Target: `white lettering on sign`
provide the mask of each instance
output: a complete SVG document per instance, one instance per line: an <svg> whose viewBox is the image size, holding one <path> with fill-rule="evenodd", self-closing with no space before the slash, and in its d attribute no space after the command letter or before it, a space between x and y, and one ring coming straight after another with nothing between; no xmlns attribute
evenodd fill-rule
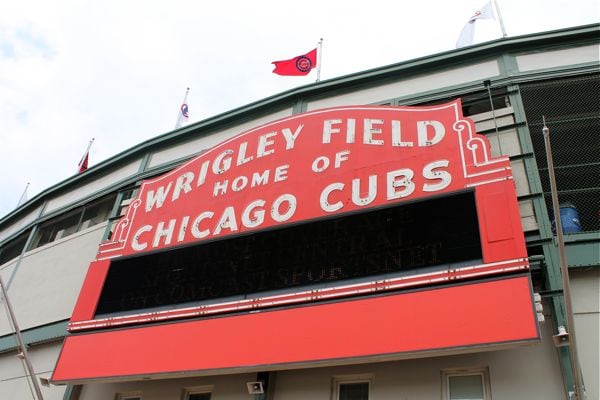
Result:
<svg viewBox="0 0 600 400"><path fill-rule="evenodd" d="M171 181L166 187L166 190L164 186L159 186L156 191L156 195L153 190L149 190L147 194L146 201L146 205L145 207L147 212L151 211L153 207L159 208L163 205L166 198L171 188Z"/></svg>
<svg viewBox="0 0 600 400"><path fill-rule="evenodd" d="M319 203L322 210L329 213L335 212L341 210L345 205L344 198L350 197L353 204L360 207L366 206L373 202L380 194L378 191L378 185L379 175L369 175L367 185L367 191L361 191L362 180L358 178L353 179L350 196L344 193L345 184L341 182L337 182L329 184L320 192ZM386 200L390 201L406 197L412 194L416 190L415 176L414 171L408 167L387 172L385 178L386 196ZM451 173L440 168L449 166L448 160L438 160L423 166L421 187L423 191L433 192L442 190L448 186L451 182ZM339 192L334 197L333 192ZM435 183L427 182L431 180Z"/></svg>
<svg viewBox="0 0 600 400"><path fill-rule="evenodd" d="M408 196L413 193L415 189L415 185L413 181L414 173L412 169L405 168L387 172L387 200L399 199Z"/></svg>
<svg viewBox="0 0 600 400"><path fill-rule="evenodd" d="M193 238L201 239L211 236L216 236L226 233L232 233L240 230L239 221L244 228L255 228L261 226L265 221L267 214L273 222L282 223L291 219L297 211L297 198L291 194L282 194L273 201L268 214L265 207L267 203L264 199L258 199L251 202L238 213L238 209L234 206L226 206L215 223L215 212L209 210L199 213L193 220L189 233ZM146 250L149 246L147 233L153 233L151 247L155 248L171 244L175 232L177 231L176 242L180 243L188 239L188 226L191 216L183 216L180 221L171 218L167 223L160 221L155 226L149 225L143 225L133 234L132 249L136 251Z"/></svg>
<svg viewBox="0 0 600 400"><path fill-rule="evenodd" d="M386 138L383 136L384 132L384 128L389 127L390 137L390 142L392 147L413 147L417 142L417 146L422 147L434 145L442 141L445 135L445 126L439 121L433 120L417 121L413 130L408 132L402 132L402 125L400 120L389 120L365 118L362 122L362 143L366 145L376 145L380 146L386 144ZM327 119L323 121L322 140L322 144L331 144L338 134L345 134L345 143L355 143L356 130L356 123L355 119L350 119L346 120L345 131L340 127L345 125L343 119Z"/></svg>
<svg viewBox="0 0 600 400"><path fill-rule="evenodd" d="M446 160L440 160L427 164L423 169L423 175L426 179L433 180L439 180L439 183L425 183L423 186L423 191L428 192L433 192L442 190L449 186L452 180L450 173L439 168L448 167L450 161Z"/></svg>
<svg viewBox="0 0 600 400"><path fill-rule="evenodd" d="M233 234L265 226L271 226L289 221L296 215L299 219L319 217L321 212L328 214L384 205L385 203L447 190L453 182L452 171L458 170L458 165L453 165L453 148L448 144L431 153L436 160L427 159L427 152L424 148L446 143L446 130L449 125L431 117L438 114L421 114L423 119L407 118L383 118L381 113L348 114L347 109L341 113L331 112L317 122L290 122L258 128L226 142L158 181L146 190L142 186L145 214L164 207L169 203L182 202L182 208L171 208L157 213L157 219L143 220L133 230L131 249L139 251L223 235ZM278 165L265 159L275 155L285 163ZM278 187L287 193L277 195L273 193ZM300 190L300 202L291 190ZM289 156L278 153L291 151L301 149ZM171 219L161 219L162 214L171 215ZM310 205L298 212L305 203ZM188 198L195 191L200 192Z"/></svg>
<svg viewBox="0 0 600 400"><path fill-rule="evenodd" d="M443 138L445 134L445 130L444 126L441 122L437 121L417 121L418 133L418 142L419 146L430 146L439 143ZM433 137L429 139L428 135L429 127L433 127Z"/></svg>
<svg viewBox="0 0 600 400"><path fill-rule="evenodd" d="M363 142L364 144L379 145L384 145L384 139L375 139L373 135L379 135L383 132L380 126L385 122L380 119L364 119Z"/></svg>
<svg viewBox="0 0 600 400"><path fill-rule="evenodd" d="M132 248L136 251L140 251L144 250L147 246L147 242L140 242L140 238L142 235L144 233L152 231L153 227L150 225L143 225L143 226L139 228L133 237L132 242Z"/></svg>
<svg viewBox="0 0 600 400"><path fill-rule="evenodd" d="M219 196L227 194L229 188L234 191L237 192L241 191L249 186L252 188L257 186L266 185L269 183L269 179L271 175L270 170L265 170L261 172L254 172L250 178L244 175L237 176L231 180L227 179L215 182L213 186L213 197ZM289 166L288 164L275 167L273 175L273 182L278 182L286 180Z"/></svg>
<svg viewBox="0 0 600 400"><path fill-rule="evenodd" d="M321 193L320 198L320 205L323 210L327 212L333 212L337 211L343 207L343 203L340 199L336 202L331 202L329 198L330 194L334 191L342 191L344 188L344 184L336 182L328 185Z"/></svg>
<svg viewBox="0 0 600 400"><path fill-rule="evenodd" d="M206 182L209 174L220 175L232 169L233 165L240 166L271 155L275 154L275 145L280 142L286 151L293 150L298 139L304 127L303 123L298 125L294 128L287 127L277 131L268 132L258 136L256 140L252 142L246 141L240 142L236 149L225 149L216 154L213 159L202 162L198 171L187 171L176 177L174 190L171 199L172 203L181 197L182 192L186 194L192 191L192 183L196 178L196 187L202 187ZM148 191L146 195L145 210L149 213L152 209L162 207L166 201L174 182L168 182L167 184ZM213 188L213 196L226 194L232 181L217 182ZM269 173L261 172L255 172L258 176L253 175L248 179L251 183L249 187L268 183L259 183L268 178ZM278 176L274 182L279 182L286 179L287 169L282 167L274 173ZM239 188L242 182L237 181L235 185Z"/></svg>
<svg viewBox="0 0 600 400"><path fill-rule="evenodd" d="M182 189L185 193L191 192L192 188L190 184L194 178L194 174L191 172L186 172L177 178L175 187L172 198L172 202L178 199Z"/></svg>

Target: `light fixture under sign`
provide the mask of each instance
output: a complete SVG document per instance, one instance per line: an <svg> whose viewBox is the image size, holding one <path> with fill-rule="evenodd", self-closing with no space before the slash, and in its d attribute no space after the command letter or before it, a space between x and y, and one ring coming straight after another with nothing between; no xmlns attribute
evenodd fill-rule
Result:
<svg viewBox="0 0 600 400"><path fill-rule="evenodd" d="M259 381L254 381L256 382L248 382L246 383L249 395L250 394L264 394L264 391L263 382Z"/></svg>

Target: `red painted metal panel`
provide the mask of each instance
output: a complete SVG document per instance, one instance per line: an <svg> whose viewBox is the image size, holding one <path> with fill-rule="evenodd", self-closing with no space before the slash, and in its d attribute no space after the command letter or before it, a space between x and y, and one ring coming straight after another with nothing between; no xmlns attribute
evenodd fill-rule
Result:
<svg viewBox="0 0 600 400"><path fill-rule="evenodd" d="M506 260L507 256L526 258L527 254L521 223L519 210L517 201L514 181L510 180L491 184L478 186L475 191L484 262L489 263Z"/></svg>
<svg viewBox="0 0 600 400"><path fill-rule="evenodd" d="M340 299L355 296L444 283L457 283L468 279L489 277L495 275L512 273L529 269L528 259L522 258L494 263L466 266L431 272L419 273L393 278L381 279L374 281L299 291L291 291L287 293L238 300L219 302L195 306L156 311L149 311L125 315L82 320L71 319L68 326L69 332L94 329L99 329L188 318L192 318L278 306L286 306L303 303L334 299ZM90 307L95 307L96 302L89 302Z"/></svg>
<svg viewBox="0 0 600 400"><path fill-rule="evenodd" d="M533 308L529 276L521 276L499 280L377 297L225 317L67 336L52 379L56 384L94 379L120 378L179 372L226 371L231 369L314 362L385 355L401 358L403 353L448 349L489 344L538 340L539 334Z"/></svg>
<svg viewBox="0 0 600 400"><path fill-rule="evenodd" d="M83 320L88 320L93 318L105 279L109 269L110 264L110 260L94 260L90 265L76 303L71 319L72 321Z"/></svg>

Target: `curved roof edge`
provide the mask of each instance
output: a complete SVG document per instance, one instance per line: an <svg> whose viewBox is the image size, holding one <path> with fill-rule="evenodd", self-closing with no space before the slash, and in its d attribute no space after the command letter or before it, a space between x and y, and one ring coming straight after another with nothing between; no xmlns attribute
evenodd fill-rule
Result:
<svg viewBox="0 0 600 400"><path fill-rule="evenodd" d="M32 210L52 193L58 192L89 178L100 175L108 170L126 162L136 156L143 156L151 147L181 138L196 130L214 128L245 116L266 111L277 106L289 104L299 97L332 91L371 82L372 83L388 79L401 72L405 74L417 70L421 73L429 69L465 61L465 57L472 60L506 51L515 51L587 40L600 40L600 23L591 24L493 40L464 47L362 71L294 88L213 116L178 129L161 134L142 142L96 164L83 173L72 176L44 190L19 207L0 218L0 226L28 210Z"/></svg>

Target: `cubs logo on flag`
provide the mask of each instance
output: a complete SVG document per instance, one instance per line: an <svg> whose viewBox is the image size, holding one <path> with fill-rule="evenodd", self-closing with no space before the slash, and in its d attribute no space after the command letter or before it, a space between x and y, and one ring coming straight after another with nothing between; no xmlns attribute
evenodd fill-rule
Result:
<svg viewBox="0 0 600 400"><path fill-rule="evenodd" d="M183 124L188 121L189 117L189 111L187 102L187 98L189 91L189 87L188 89L187 87L185 96L179 111L178 114L177 120L175 125L175 129L181 128Z"/></svg>
<svg viewBox="0 0 600 400"><path fill-rule="evenodd" d="M181 107L181 112L184 118L189 118L188 109L188 105L184 103Z"/></svg>
<svg viewBox="0 0 600 400"><path fill-rule="evenodd" d="M288 60L277 61L271 62L276 66L272 72L279 75L288 76L301 76L309 74L312 69L316 67L317 61L317 47L306 54L300 55Z"/></svg>

